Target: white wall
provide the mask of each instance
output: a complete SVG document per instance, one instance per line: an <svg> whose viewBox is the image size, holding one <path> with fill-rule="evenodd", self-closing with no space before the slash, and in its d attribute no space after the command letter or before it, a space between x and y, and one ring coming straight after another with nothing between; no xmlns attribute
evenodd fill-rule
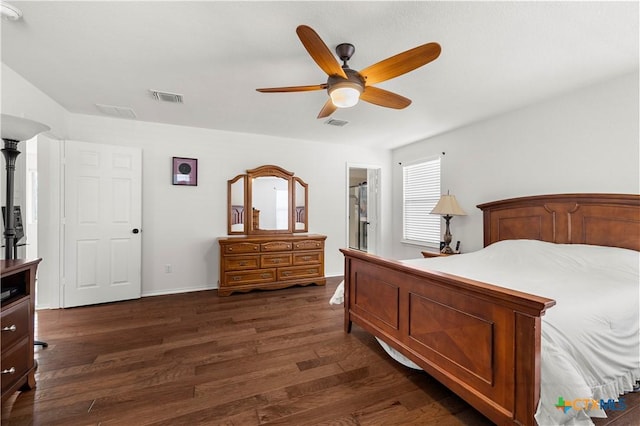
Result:
<svg viewBox="0 0 640 426"><path fill-rule="evenodd" d="M469 216L455 217L450 221L454 242L460 239L462 251L473 251L482 247L482 212L475 206L481 203L514 197L555 193L601 192L618 193L640 193L638 77L636 72L512 112L394 150L392 154L393 170L392 256L398 258L419 257L420 247L399 243L402 236L402 177L401 162L445 153L442 157L442 192L451 191Z"/></svg>
<svg viewBox="0 0 640 426"><path fill-rule="evenodd" d="M343 208L346 190L345 162L364 161L388 168L390 153L386 151L373 151L342 145L323 144L262 136L80 115L70 115L69 132L73 139L90 142L141 147L143 151L143 295L149 295L204 288L217 288L219 267L219 247L215 238L227 235L227 180L250 169L266 164L274 164L293 172L309 184L309 232L327 235L325 261L326 275L342 275L343 261L338 249L345 246L346 213ZM171 184L171 160L173 156L198 158L198 187L175 186ZM165 264L172 264L173 273L165 273Z"/></svg>
<svg viewBox="0 0 640 426"><path fill-rule="evenodd" d="M2 113L30 119L41 122L49 126L51 129L47 134L55 138L64 138L66 135L66 110L33 85L24 79L9 67L2 63L1 68L1 109Z"/></svg>

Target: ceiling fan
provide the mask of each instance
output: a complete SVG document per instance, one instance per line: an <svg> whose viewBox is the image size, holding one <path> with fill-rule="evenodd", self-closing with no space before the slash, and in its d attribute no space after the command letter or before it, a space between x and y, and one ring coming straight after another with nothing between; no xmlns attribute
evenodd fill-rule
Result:
<svg viewBox="0 0 640 426"><path fill-rule="evenodd" d="M373 85L402 75L435 60L441 52L441 46L437 43L428 43L406 51L381 61L360 71L352 70L347 63L355 51L355 47L348 43L339 44L336 48L337 55L343 62L342 67L327 46L313 29L305 25L299 25L296 30L297 35L312 58L328 76L327 82L315 85L255 89L263 93L312 91L327 89L330 96L321 110L317 118L322 118L330 115L338 108L345 108L353 106L361 99L367 102L380 106L397 109L402 109L411 104L411 100L392 92L372 86Z"/></svg>

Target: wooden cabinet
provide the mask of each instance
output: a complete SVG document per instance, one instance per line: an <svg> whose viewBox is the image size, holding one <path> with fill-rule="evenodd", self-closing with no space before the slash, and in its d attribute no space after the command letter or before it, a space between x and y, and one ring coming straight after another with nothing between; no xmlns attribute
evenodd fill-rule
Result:
<svg viewBox="0 0 640 426"><path fill-rule="evenodd" d="M327 236L321 235L280 234L276 235L230 237L220 238L220 274L218 294L222 296L227 296L234 292L245 292L255 289L278 289L298 285L307 285L311 284L322 285L326 284L326 279L324 275L324 243Z"/></svg>
<svg viewBox="0 0 640 426"><path fill-rule="evenodd" d="M17 390L28 390L35 387L34 336L35 288L35 279L38 264L42 259L28 260L18 259L16 260L0 260L0 282L2 293L2 299L0 312L1 322L1 335L0 339L1 351L0 369L1 373L1 384L2 402Z"/></svg>

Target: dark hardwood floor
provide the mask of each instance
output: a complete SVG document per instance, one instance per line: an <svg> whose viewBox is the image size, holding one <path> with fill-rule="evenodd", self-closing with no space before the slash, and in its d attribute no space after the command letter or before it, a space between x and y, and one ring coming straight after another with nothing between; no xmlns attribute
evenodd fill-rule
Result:
<svg viewBox="0 0 640 426"><path fill-rule="evenodd" d="M23 425L271 425L491 425L489 421L425 373L404 367L390 359L371 336L355 326L351 334L343 333L343 307L329 305L328 301L340 279L330 278L326 287L311 286L219 297L212 291L153 297L81 308L38 311L35 338L48 341L48 349L35 348L38 365L36 390L16 394L2 405L2 425ZM639 410L632 408L599 425L633 425Z"/></svg>

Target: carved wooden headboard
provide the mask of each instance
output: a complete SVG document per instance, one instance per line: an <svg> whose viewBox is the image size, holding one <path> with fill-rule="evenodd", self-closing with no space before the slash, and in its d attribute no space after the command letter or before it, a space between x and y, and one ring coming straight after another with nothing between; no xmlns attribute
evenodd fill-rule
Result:
<svg viewBox="0 0 640 426"><path fill-rule="evenodd" d="M242 205L232 205L231 208L231 224L243 224L244 222L244 206Z"/></svg>
<svg viewBox="0 0 640 426"><path fill-rule="evenodd" d="M640 195L634 194L558 194L516 198L486 203L476 206L484 212L484 245L507 239L533 239L556 243L573 244L585 244L618 247L640 251Z"/></svg>

